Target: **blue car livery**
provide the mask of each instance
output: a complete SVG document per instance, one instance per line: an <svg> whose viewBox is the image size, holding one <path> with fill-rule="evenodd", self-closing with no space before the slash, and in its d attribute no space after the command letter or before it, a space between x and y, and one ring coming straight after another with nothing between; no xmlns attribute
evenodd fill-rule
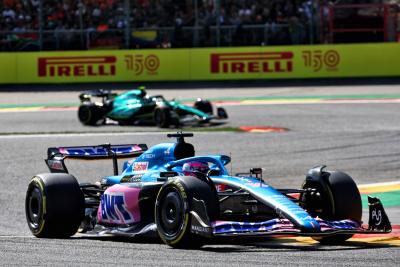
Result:
<svg viewBox="0 0 400 267"><path fill-rule="evenodd" d="M251 168L248 173L230 174L225 166L231 162L230 157L225 155L214 155L196 156L194 146L183 139L194 135L189 133L175 133L167 136L177 138L176 142L158 144L148 149L145 144L132 144L71 147L49 147L46 161L51 173L35 175L29 184L26 199L26 213L28 225L36 237L59 237L71 236L78 231L90 235L100 235L107 234L129 236L156 234L168 245L181 248L200 247L215 238L250 237L285 235L309 236L321 242L330 244L343 242L356 233L373 234L391 232L391 226L380 200L370 195L369 199L370 213L368 225L363 225L361 219L362 208L360 195L356 185L350 176L342 172L325 170L325 165L309 169L301 189L277 189L269 185L262 179L262 168ZM114 164L114 175L100 178L96 184L78 183L75 177L69 174L64 161L69 158L78 159L111 159ZM117 160L121 158L134 158L124 162L121 173L119 173ZM205 167L202 172L188 167L197 165Z"/></svg>

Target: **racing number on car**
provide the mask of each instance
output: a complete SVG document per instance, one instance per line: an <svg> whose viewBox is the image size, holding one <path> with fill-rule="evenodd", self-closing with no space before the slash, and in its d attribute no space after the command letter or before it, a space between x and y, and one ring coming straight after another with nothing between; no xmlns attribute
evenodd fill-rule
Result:
<svg viewBox="0 0 400 267"><path fill-rule="evenodd" d="M129 223L134 222L133 216L127 209L125 203L124 194L105 194L102 196L101 207L101 214L103 222L116 223L125 223L125 224Z"/></svg>

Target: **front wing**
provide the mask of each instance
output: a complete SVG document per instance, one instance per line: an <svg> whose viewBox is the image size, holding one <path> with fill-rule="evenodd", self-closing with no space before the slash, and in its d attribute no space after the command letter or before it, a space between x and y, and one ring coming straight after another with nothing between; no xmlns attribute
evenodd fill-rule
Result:
<svg viewBox="0 0 400 267"><path fill-rule="evenodd" d="M354 234L358 233L367 234L375 234L390 233L392 229L390 222L382 205L379 199L374 197L368 197L369 207L369 219L368 226L364 226L359 222L350 219L340 220L324 220L319 218L315 218L315 223L319 224L319 231L302 230L288 219L284 218L276 218L265 221L257 222L218 221L209 222L204 214L206 210L198 208L197 211L191 211L192 221L191 232L209 237L226 236L271 236L284 235L307 236L326 236L340 234Z"/></svg>
<svg viewBox="0 0 400 267"><path fill-rule="evenodd" d="M350 220L330 221L326 221L319 219L316 221L321 225L321 230L318 232L303 232L287 219L274 219L262 222L247 222L219 221L213 222L211 226L213 236L259 236L282 235L311 236L321 236L339 234L353 234L357 233L370 234L385 233L391 231L371 230L365 228L357 222Z"/></svg>

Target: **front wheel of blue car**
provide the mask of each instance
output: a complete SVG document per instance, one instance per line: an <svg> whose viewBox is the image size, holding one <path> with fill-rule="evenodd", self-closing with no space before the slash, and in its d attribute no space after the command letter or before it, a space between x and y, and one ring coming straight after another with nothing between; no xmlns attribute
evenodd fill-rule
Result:
<svg viewBox="0 0 400 267"><path fill-rule="evenodd" d="M196 212L194 205L194 201L201 201L206 209L206 221L215 220L219 213L219 205L217 195L212 189L208 183L195 177L177 177L167 182L160 190L157 196L155 208L155 217L158 233L163 242L170 246L176 248L191 249L201 247L205 241L204 237L195 234L191 232L192 225L192 219L191 212Z"/></svg>
<svg viewBox="0 0 400 267"><path fill-rule="evenodd" d="M308 176L305 181L302 187L309 192L303 195L301 200L303 208L314 217L318 217L322 219L332 221L349 219L361 223L362 213L362 208L361 197L357 186L351 177L344 172L336 171L322 171L322 168L321 171L318 175ZM312 238L324 244L335 244L343 242L353 236L352 234L342 234L338 235L315 237Z"/></svg>

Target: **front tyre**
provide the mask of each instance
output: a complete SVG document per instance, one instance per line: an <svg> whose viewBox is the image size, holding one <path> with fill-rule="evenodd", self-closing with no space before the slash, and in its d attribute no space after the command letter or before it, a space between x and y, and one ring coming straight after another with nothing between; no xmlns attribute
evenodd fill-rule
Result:
<svg viewBox="0 0 400 267"><path fill-rule="evenodd" d="M227 119L228 117L228 115L225 109L221 107L218 107L217 110L217 114L218 118L223 119Z"/></svg>
<svg viewBox="0 0 400 267"><path fill-rule="evenodd" d="M33 177L29 183L25 201L25 210L27 222L32 234L37 237L58 238L66 238L75 235L84 216L84 196L75 177L71 175L62 173L49 173L47 174L41 174Z"/></svg>
<svg viewBox="0 0 400 267"><path fill-rule="evenodd" d="M191 227L192 223L191 212L193 208L193 202L194 200L203 202L206 209L206 213L209 220L215 220L219 213L219 204L217 195L215 191L208 183L195 177L177 177L167 182L160 190L156 198L155 213L155 218L158 232L163 242L172 247L177 248L191 249L201 247L205 241L203 237L191 233Z"/></svg>
<svg viewBox="0 0 400 267"><path fill-rule="evenodd" d="M320 176L311 177L307 177L303 185L303 189L313 190L313 193L306 194L302 196L302 203L304 203L304 207L313 217L317 216L325 220L339 220L350 219L361 223L362 213L362 205L360 193L355 183L351 177L345 173L338 171L323 171ZM353 236L353 234L340 234L324 237L313 237L313 239L325 244L336 244L341 243Z"/></svg>
<svg viewBox="0 0 400 267"><path fill-rule="evenodd" d="M176 185L170 185L163 189L160 193L157 199L158 201L158 205L156 209L156 219L158 231L163 241L167 244L173 246L180 246L180 244L188 242L187 237L190 233L190 213L189 213L187 196L185 192L180 190Z"/></svg>

